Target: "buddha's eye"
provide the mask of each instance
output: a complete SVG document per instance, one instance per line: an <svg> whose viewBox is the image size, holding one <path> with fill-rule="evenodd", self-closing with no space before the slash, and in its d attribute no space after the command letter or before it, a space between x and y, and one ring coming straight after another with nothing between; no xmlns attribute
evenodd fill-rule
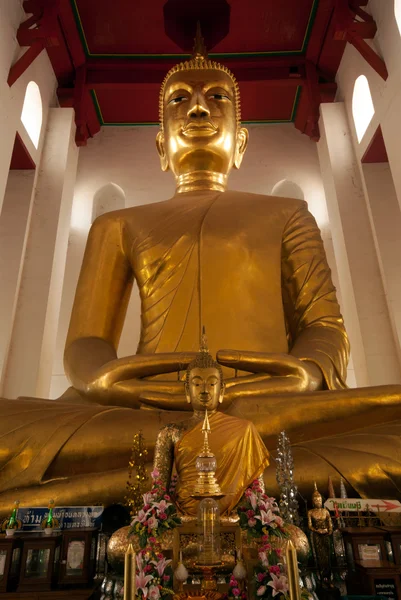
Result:
<svg viewBox="0 0 401 600"><path fill-rule="evenodd" d="M177 104L181 103L181 102L186 100L186 97L184 96L180 96L173 98L167 103L170 104Z"/></svg>
<svg viewBox="0 0 401 600"><path fill-rule="evenodd" d="M210 99L223 100L230 100L229 96L226 95L221 93L214 93L209 96Z"/></svg>

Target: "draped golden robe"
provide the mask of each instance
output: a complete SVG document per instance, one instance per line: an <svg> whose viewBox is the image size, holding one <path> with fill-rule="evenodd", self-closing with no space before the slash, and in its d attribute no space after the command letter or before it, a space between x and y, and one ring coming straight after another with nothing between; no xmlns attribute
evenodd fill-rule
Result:
<svg viewBox="0 0 401 600"><path fill-rule="evenodd" d="M216 412L210 416L211 435L209 437L209 445L217 460L216 478L224 496L220 501L220 510L222 514L229 514L237 504L248 486L263 473L269 463L269 454L254 425L249 421L226 415L220 412ZM175 446L175 464L179 480L176 491L178 506L183 513L189 515L196 515L197 508L199 501L194 499L190 495L198 478L198 473L195 467L195 461L203 446L203 435L202 430L203 422L199 422L195 427L184 433L181 439Z"/></svg>

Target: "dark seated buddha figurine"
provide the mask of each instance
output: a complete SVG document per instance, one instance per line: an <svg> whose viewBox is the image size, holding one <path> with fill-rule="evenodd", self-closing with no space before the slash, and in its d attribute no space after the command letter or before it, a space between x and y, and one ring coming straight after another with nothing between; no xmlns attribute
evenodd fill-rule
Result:
<svg viewBox="0 0 401 600"><path fill-rule="evenodd" d="M50 496L59 504L122 501L132 436L141 428L152 451L161 426L188 418L182 374L193 358L202 323L209 333L209 350L222 366L227 384L222 411L253 422L269 451L275 448L277 434L285 428L292 440L298 488L307 492L313 479L322 488L330 475L340 475L362 496L395 497L401 487L401 385L348 390L344 384L349 346L318 227L303 201L226 190L230 169L239 168L247 146L248 132L240 123L239 89L233 75L223 66L207 59L204 49L198 44L192 59L173 68L162 83L160 98L161 127L156 140L163 171L171 170L176 180L176 194L166 201L105 214L96 220L90 231L75 298L65 353L65 368L73 386L58 402L34 399L1 400L0 409L0 512L8 511L17 496L24 505L44 505ZM117 358L118 343L134 278L138 284L141 300L141 336L136 355ZM275 493L274 468L264 475L270 493Z"/></svg>

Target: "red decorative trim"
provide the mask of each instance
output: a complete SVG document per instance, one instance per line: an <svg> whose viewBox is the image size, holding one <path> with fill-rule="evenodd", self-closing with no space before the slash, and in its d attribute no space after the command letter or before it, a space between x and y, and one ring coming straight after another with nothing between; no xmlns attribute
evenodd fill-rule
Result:
<svg viewBox="0 0 401 600"><path fill-rule="evenodd" d="M44 45L42 41L38 41L28 48L28 49L17 61L10 69L8 78L7 82L10 87L16 82L32 63L42 51L44 49Z"/></svg>
<svg viewBox="0 0 401 600"><path fill-rule="evenodd" d="M18 132L17 131L15 138L12 155L10 166L10 170L34 170L36 167L35 163L32 158L23 141Z"/></svg>

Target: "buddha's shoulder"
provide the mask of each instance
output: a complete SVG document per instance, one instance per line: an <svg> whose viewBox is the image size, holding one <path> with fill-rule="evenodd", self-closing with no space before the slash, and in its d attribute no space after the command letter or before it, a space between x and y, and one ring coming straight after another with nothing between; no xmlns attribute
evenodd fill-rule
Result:
<svg viewBox="0 0 401 600"><path fill-rule="evenodd" d="M166 425L161 428L158 434L158 443L165 443L172 442L174 443L180 439L182 435L186 428L184 422L180 423L171 423Z"/></svg>
<svg viewBox="0 0 401 600"><path fill-rule="evenodd" d="M230 191L224 192L230 202L247 203L247 205L256 205L266 207L267 211L276 210L285 211L291 213L303 209L307 209L307 203L305 200L260 194L241 191Z"/></svg>

